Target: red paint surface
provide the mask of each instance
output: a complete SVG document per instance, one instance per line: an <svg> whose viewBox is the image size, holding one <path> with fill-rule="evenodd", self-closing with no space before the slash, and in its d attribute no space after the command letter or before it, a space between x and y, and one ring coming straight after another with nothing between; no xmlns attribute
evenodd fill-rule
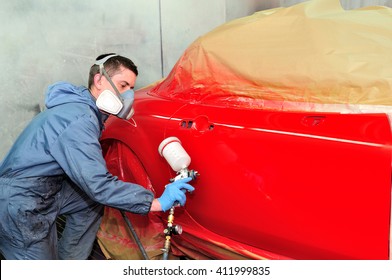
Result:
<svg viewBox="0 0 392 280"><path fill-rule="evenodd" d="M173 253L194 258L236 259L240 258L349 259L389 259L391 190L391 131L387 116L383 114L348 114L268 111L183 103L148 95L147 89L136 94L134 119L129 122L113 118L108 121L102 139L105 150L114 145L126 146L125 151L107 155L106 160L119 162L113 173L123 178L129 172L133 177L148 178L138 182L144 185L150 181L158 197L163 191L163 186L176 175L158 152L160 142L170 136L177 136L193 161L188 168L196 170L202 175L192 183L196 189L188 198L185 208L176 210L175 223L183 225L184 234L173 239ZM142 168L132 169L127 162L137 162ZM160 217L163 226L166 226L165 213Z"/></svg>

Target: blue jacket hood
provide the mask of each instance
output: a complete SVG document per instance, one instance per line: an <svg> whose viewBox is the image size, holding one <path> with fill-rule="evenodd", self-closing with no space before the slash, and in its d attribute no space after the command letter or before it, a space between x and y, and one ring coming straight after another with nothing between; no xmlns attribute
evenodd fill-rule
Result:
<svg viewBox="0 0 392 280"><path fill-rule="evenodd" d="M48 87L45 97L45 104L47 108L51 108L60 105L68 103L73 103L75 102L88 104L92 108L98 113L99 111L95 103L95 99L87 88L83 86L76 86L66 82L58 82Z"/></svg>

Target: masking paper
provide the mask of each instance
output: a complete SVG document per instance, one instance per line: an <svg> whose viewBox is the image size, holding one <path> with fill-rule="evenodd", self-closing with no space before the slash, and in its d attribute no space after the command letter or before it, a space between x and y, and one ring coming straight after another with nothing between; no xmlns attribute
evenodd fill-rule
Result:
<svg viewBox="0 0 392 280"><path fill-rule="evenodd" d="M175 99L218 106L230 106L291 111L317 111L354 113L359 112L390 112L392 104L392 8L377 6L345 11L338 0L315 0L301 3L287 8L279 8L257 12L250 16L231 21L200 37L188 47L167 77L152 88L150 93Z"/></svg>

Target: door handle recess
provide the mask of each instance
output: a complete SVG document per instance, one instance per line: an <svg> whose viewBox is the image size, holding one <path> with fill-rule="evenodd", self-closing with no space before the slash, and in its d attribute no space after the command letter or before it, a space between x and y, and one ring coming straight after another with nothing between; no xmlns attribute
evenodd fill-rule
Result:
<svg viewBox="0 0 392 280"><path fill-rule="evenodd" d="M323 124L326 119L326 116L318 115L314 115L310 116L305 116L302 121L302 122L304 125L312 127L321 125L322 124Z"/></svg>

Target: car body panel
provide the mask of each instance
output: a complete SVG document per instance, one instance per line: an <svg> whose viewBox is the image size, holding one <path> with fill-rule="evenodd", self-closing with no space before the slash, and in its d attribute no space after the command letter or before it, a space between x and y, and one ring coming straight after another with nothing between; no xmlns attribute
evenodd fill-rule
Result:
<svg viewBox="0 0 392 280"><path fill-rule="evenodd" d="M201 175L194 183L196 190L188 196L185 215L180 210L175 221L182 224L187 235L200 227L234 242L269 252L277 258L318 259L389 259L389 249L391 190L391 136L389 120L385 114L349 114L297 112L284 112L216 107L172 102L149 95L147 90L138 92L134 107L137 113L131 122L111 118L101 140L110 138L123 142L133 151L142 164L157 195L161 195L164 185L176 175L158 152L159 142L170 136L178 137L191 158L190 168L197 170ZM202 233L197 238L204 239Z"/></svg>
<svg viewBox="0 0 392 280"><path fill-rule="evenodd" d="M328 1L308 1L289 7L263 11L224 24L198 38L185 51L166 78L135 93L135 116L128 121L110 117L102 136L103 150L111 172L123 179L136 182L154 191L156 196L160 196L165 186L176 174L158 151L159 144L168 137L178 137L191 158L190 169L198 171L200 176L192 182L196 190L187 196L186 206L175 209L175 222L183 226L183 235L173 236L172 254L179 257L210 259L391 259L391 177L392 55L392 25L391 8L375 7L345 11L338 0ZM151 256L158 257L157 249L164 236L152 232L166 226L167 213L150 213L143 224L136 227ZM121 236L123 222L109 213L98 236ZM104 248L115 251L116 242ZM117 229L109 228L109 221L116 224ZM114 252L118 258L129 256Z"/></svg>

